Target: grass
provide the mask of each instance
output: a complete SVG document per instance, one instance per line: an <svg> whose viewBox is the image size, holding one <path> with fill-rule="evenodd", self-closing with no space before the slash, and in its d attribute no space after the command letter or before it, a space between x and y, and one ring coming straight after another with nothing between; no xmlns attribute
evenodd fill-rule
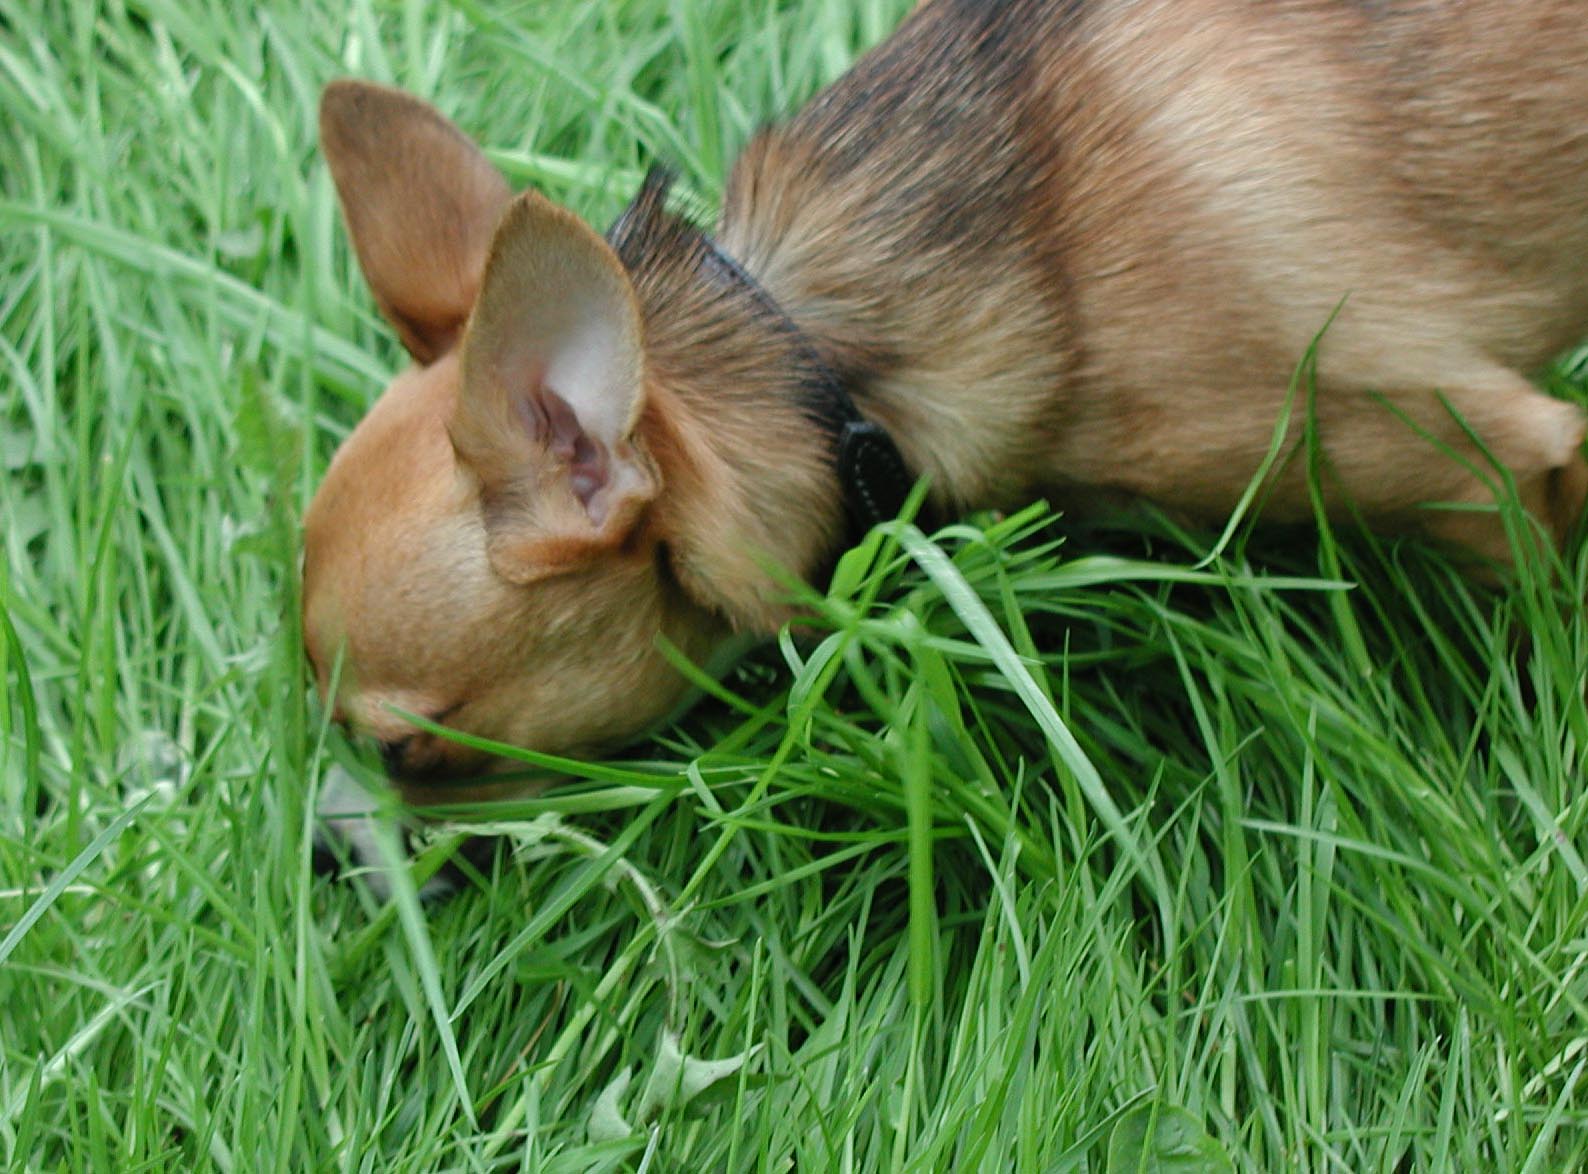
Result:
<svg viewBox="0 0 1588 1174"><path fill-rule="evenodd" d="M352 761L309 704L295 618L296 520L325 461L398 360L351 263L313 135L317 86L343 72L391 80L431 97L488 146L507 172L605 224L656 156L709 202L733 149L759 121L793 107L899 17L903 0L736 3L219 3L215 0L17 0L0 15L0 656L0 1155L14 1169L1119 1170L1180 1145L1180 1170L1563 1170L1588 1166L1588 867L1583 550L1490 594L1417 544L1235 530L1220 551L1152 516L1065 540L1041 511L924 534L901 524L849 556L809 638L763 649L687 720L627 760L494 817L509 846L453 901L421 908L406 881L389 904L310 872L311 801L333 761ZM1569 363L1551 376L1562 395L1586 395ZM457 843L442 827L421 867Z"/></svg>

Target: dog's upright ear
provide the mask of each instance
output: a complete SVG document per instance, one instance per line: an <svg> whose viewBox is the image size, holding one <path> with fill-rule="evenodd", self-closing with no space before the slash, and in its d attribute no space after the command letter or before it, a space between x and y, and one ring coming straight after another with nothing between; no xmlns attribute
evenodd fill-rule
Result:
<svg viewBox="0 0 1588 1174"><path fill-rule="evenodd" d="M504 578L522 583L575 569L602 552L622 548L658 489L654 465L633 436L644 402L641 316L630 278L610 245L581 219L533 192L524 192L508 207L493 241L480 294L462 349L462 390L449 429L458 458L480 480L492 565Z"/></svg>
<svg viewBox="0 0 1588 1174"><path fill-rule="evenodd" d="M341 79L327 85L320 106L320 137L359 262L381 310L397 331L406 349L419 363L431 363L456 341L475 301L495 227L512 194L505 179L466 136L428 104L400 91L362 81Z"/></svg>

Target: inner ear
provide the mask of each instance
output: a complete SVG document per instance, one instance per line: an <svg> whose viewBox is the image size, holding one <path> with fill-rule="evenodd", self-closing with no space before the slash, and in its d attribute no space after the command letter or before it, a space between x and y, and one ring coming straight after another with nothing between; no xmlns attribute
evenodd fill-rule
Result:
<svg viewBox="0 0 1588 1174"><path fill-rule="evenodd" d="M571 569L625 544L658 488L654 467L634 433L644 403L640 313L629 277L609 245L583 221L534 193L524 193L510 205L493 240L479 297L462 343L460 396L448 427L459 460L479 481L493 566L507 579L522 582Z"/></svg>
<svg viewBox="0 0 1588 1174"><path fill-rule="evenodd" d="M600 491L610 483L612 463L607 445L587 431L568 402L549 386L541 386L539 390L526 396L524 402L525 410L531 417L530 426L537 438L566 470L570 489L598 528L605 522L606 504Z"/></svg>
<svg viewBox="0 0 1588 1174"><path fill-rule="evenodd" d="M612 514L615 497L642 489L643 462L635 461L632 433L643 406L640 314L629 277L606 241L579 218L528 191L508 208L494 242L462 355L462 389L451 429L457 450L487 485L499 489L527 481L546 483L550 471L597 528Z"/></svg>
<svg viewBox="0 0 1588 1174"><path fill-rule="evenodd" d="M361 81L338 80L325 87L320 108L321 140L358 259L377 303L412 356L421 363L431 363L457 341L478 294L494 230L512 195L509 185L473 143L431 106L401 91Z"/></svg>

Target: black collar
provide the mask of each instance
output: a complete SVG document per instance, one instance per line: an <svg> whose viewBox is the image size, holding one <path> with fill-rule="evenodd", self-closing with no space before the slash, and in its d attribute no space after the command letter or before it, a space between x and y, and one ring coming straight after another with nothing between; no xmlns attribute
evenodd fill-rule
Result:
<svg viewBox="0 0 1588 1174"><path fill-rule="evenodd" d="M673 175L666 167L652 166L636 196L606 235L624 263L633 270L653 254L683 261L695 270L710 269L720 288L754 304L758 316L782 333L799 357L799 400L808 419L828 437L830 458L848 516L851 544L877 523L897 518L915 482L894 440L884 428L866 418L857 407L849 388L809 335L805 333L762 284L705 233L665 207Z"/></svg>
<svg viewBox="0 0 1588 1174"><path fill-rule="evenodd" d="M876 524L897 518L915 481L889 431L860 412L843 381L805 333L769 292L708 234L701 234L708 262L749 296L793 338L816 377L809 383L811 414L831 439L833 464L841 489L851 529L850 541L855 541Z"/></svg>

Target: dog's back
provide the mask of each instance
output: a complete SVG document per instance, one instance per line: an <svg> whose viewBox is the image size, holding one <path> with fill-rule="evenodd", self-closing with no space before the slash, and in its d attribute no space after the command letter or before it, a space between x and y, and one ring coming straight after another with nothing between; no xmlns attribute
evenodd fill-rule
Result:
<svg viewBox="0 0 1588 1174"><path fill-rule="evenodd" d="M1417 449L1407 424L1362 396L1380 392L1418 426L1460 450L1465 433L1440 396L1517 475L1526 502L1558 529L1581 507L1581 476L1556 476L1573 461L1582 430L1575 411L1535 393L1522 378L1588 332L1588 24L1565 0L1410 3L1327 0L1005 0L932 3L796 118L751 147L731 184L723 229L807 321L839 323L837 353L877 388L872 401L916 460L968 502L1018 498L1033 486L1125 489L1210 515L1229 509L1269 446L1293 369L1321 329L1319 420L1343 494L1375 517L1410 514L1419 502L1481 494L1454 462ZM1495 554L1504 538L1446 517L1429 527ZM1301 476L1279 481L1272 516L1300 515L1308 507ZM947 435L964 439L933 452L911 439Z"/></svg>

